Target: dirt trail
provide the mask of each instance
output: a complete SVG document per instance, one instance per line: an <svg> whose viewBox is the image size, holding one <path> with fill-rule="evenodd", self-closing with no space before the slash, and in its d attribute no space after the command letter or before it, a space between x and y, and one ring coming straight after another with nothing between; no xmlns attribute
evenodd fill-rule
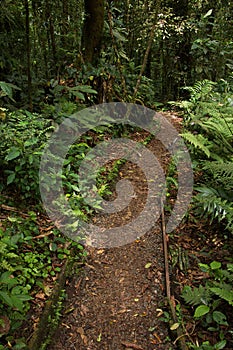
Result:
<svg viewBox="0 0 233 350"><path fill-rule="evenodd" d="M168 339L168 332L167 325L159 319L164 302L165 293L164 278L164 260L161 229L159 221L146 235L123 247L107 249L99 249L89 248L86 265L78 276L73 276L67 288L67 300L59 326L49 350L125 350L136 349L140 350L171 349L175 348ZM126 175L129 180L133 182L136 189L136 199L132 200L124 216L107 219L110 226L116 224L120 219L122 225L127 220L142 210L147 192L144 176L137 167L131 164L126 164L121 173L122 178ZM147 147L155 154L164 170L169 161L170 157L159 141L153 140ZM174 118L173 123L180 125L180 118ZM141 136L135 135L136 139Z"/></svg>
<svg viewBox="0 0 233 350"><path fill-rule="evenodd" d="M163 263L163 255L160 232L158 229L152 231L144 237L129 245L119 248L92 251L82 272L81 276L75 277L69 287L68 300L60 326L57 332L55 343L51 346L49 350L70 349L123 349L127 348L144 349L170 349L166 344L167 329L157 316L159 312L158 310L164 298ZM73 310L70 314L65 314L69 310Z"/></svg>

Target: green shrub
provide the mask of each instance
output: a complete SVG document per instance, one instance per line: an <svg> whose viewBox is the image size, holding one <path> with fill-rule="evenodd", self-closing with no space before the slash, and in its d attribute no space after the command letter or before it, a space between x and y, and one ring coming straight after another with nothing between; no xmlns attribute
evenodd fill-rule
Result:
<svg viewBox="0 0 233 350"><path fill-rule="evenodd" d="M27 111L16 111L8 114L6 120L0 123L0 135L1 139L0 150L0 160L4 185L9 186L13 189L24 198L32 198L39 199L39 194L38 178L40 157L49 133L55 129L51 125L51 121L40 117L39 115L31 113Z"/></svg>
<svg viewBox="0 0 233 350"><path fill-rule="evenodd" d="M195 349L212 350L225 348L227 342L225 338L232 330L229 325L230 318L233 311L233 264L231 263L227 264L226 268L223 268L221 262L214 261L209 264L199 264L201 270L209 276L205 283L201 284L197 287L192 288L189 286L185 286L182 293L182 297L184 298L185 302L195 308L193 316L196 321L201 323L202 328L209 330L207 331L217 333L220 339L216 344L212 345L207 341L198 347L192 346L191 348Z"/></svg>

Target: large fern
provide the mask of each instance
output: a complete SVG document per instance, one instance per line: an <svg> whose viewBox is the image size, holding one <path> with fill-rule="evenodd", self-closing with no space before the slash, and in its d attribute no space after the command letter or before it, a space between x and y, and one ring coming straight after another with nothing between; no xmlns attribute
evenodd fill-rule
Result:
<svg viewBox="0 0 233 350"><path fill-rule="evenodd" d="M211 294L209 290L201 285L198 287L192 288L189 286L185 286L182 292L182 296L186 303L191 305L194 306L202 304L208 304L211 298Z"/></svg>
<svg viewBox="0 0 233 350"><path fill-rule="evenodd" d="M194 146L194 148L201 150L207 157L210 157L210 152L209 147L210 149L211 144L202 134L196 135L190 132L185 132L180 135L183 137L183 138Z"/></svg>
<svg viewBox="0 0 233 350"><path fill-rule="evenodd" d="M210 291L221 298L228 302L232 307L233 305L233 289L230 289L230 285L228 283L226 286L225 284L222 288L216 287L214 287L210 288Z"/></svg>
<svg viewBox="0 0 233 350"><path fill-rule="evenodd" d="M229 231L233 233L233 156L233 113L232 94L233 86L229 83L229 88L226 92L218 89L219 84L208 80L204 80L196 83L193 87L186 88L190 93L190 97L189 101L182 101L178 106L184 109L185 113L184 123L185 129L181 135L188 144L190 144L189 149L193 159L197 165L198 173L202 173L202 177L198 177L199 182L198 193L194 200L195 210L198 215L208 217L212 223L213 219L224 224Z"/></svg>
<svg viewBox="0 0 233 350"><path fill-rule="evenodd" d="M196 213L200 216L206 217L210 219L211 224L213 220L217 220L220 224L224 219L226 222L226 227L229 231L233 233L233 204L232 202L222 198L221 193L217 189L201 186L196 188L199 192L194 199L194 205Z"/></svg>
<svg viewBox="0 0 233 350"><path fill-rule="evenodd" d="M213 181L212 186L214 182L216 186L216 187L220 188L221 186L227 192L229 200L233 200L232 195L233 197L233 161L229 161L224 163L221 161L206 161L203 166L203 169L207 171L213 178Z"/></svg>
<svg viewBox="0 0 233 350"><path fill-rule="evenodd" d="M186 87L182 88L189 91L191 95L190 97L190 101L195 103L198 100L202 100L206 99L206 96L210 96L216 83L206 79L202 80L204 81L199 81L194 84L194 86L190 87Z"/></svg>

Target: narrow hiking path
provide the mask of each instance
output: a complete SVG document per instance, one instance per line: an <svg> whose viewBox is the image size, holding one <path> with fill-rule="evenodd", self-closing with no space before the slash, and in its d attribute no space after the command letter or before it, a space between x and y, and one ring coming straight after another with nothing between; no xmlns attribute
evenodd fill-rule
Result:
<svg viewBox="0 0 233 350"><path fill-rule="evenodd" d="M141 349L145 350L162 349L166 350L175 348L168 336L168 326L161 320L161 316L165 298L164 256L163 249L161 224L159 221L148 233L132 243L118 248L104 249L87 248L88 254L85 266L78 275L74 275L67 285L67 298L59 326L52 342L48 349L53 350L70 349L85 350L105 350ZM124 216L112 215L104 223L109 226L122 225L141 211L147 194L147 189L144 175L134 164L126 163L120 172L120 177L125 178L133 182L135 190L135 197L130 203ZM147 146L156 156L165 172L170 159L169 153L158 140L153 139ZM168 113L166 117L179 129L181 119ZM138 140L143 139L143 135L136 134L132 137Z"/></svg>
<svg viewBox="0 0 233 350"><path fill-rule="evenodd" d="M167 329L157 316L163 302L164 294L163 265L163 251L159 229L152 231L140 240L124 247L107 250L96 250L88 256L87 263L80 275L74 277L68 288L68 298L60 326L55 336L55 340L49 348L50 350L71 349L123 349L127 348L142 349L157 349L170 349L166 343Z"/></svg>

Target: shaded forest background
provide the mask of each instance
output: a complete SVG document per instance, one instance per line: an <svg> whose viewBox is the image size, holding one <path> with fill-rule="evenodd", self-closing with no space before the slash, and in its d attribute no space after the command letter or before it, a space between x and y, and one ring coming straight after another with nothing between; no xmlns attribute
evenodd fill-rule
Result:
<svg viewBox="0 0 233 350"><path fill-rule="evenodd" d="M205 79L215 81L228 76L233 68L233 43L232 39L233 5L231 1L178 0L174 1L147 1L120 0L114 1L92 0L66 0L62 1L40 0L27 0L21 1L1 0L0 29L2 47L0 55L0 80L14 84L22 90L15 94L18 105L37 110L42 108L43 103L54 103L54 88L58 85L74 85L84 84L91 85L99 92L93 103L114 100L132 102L135 87L143 65L141 84L135 97L152 106L156 103L177 99L185 94L181 87L193 85L197 81Z"/></svg>

